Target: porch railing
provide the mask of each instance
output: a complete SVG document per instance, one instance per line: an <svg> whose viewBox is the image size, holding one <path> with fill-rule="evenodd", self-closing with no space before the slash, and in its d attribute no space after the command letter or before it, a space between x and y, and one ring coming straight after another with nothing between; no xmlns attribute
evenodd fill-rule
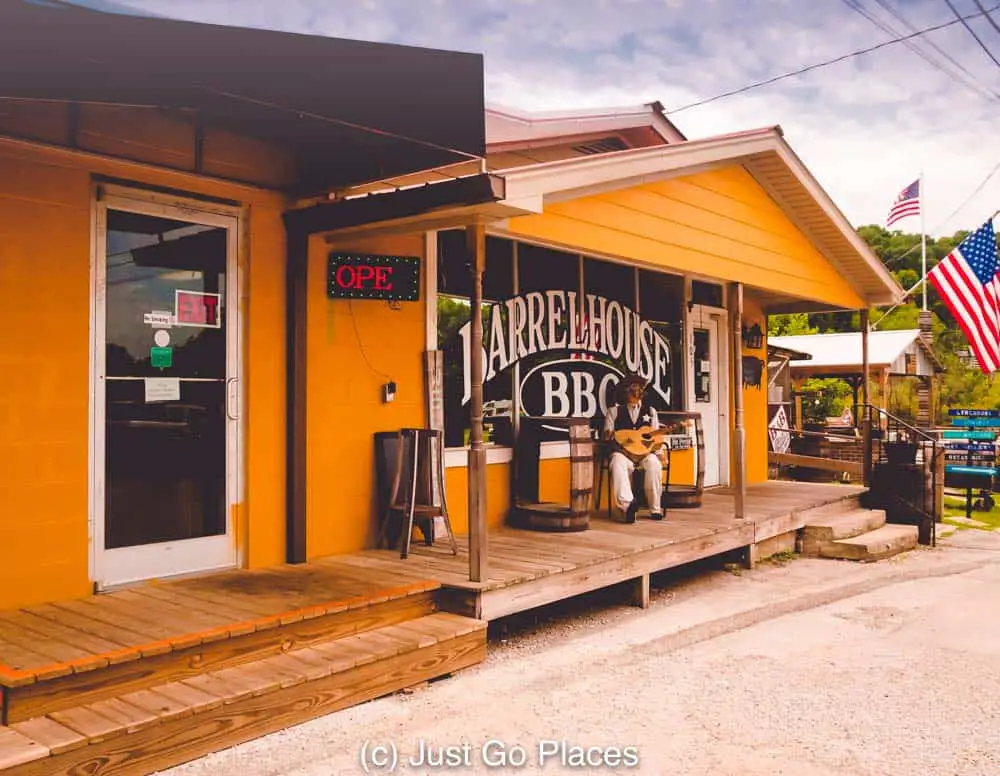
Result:
<svg viewBox="0 0 1000 776"><path fill-rule="evenodd" d="M777 468L779 472L788 469L794 470L797 477L825 479L840 473L841 478L862 481L864 471L863 462L864 451L863 440L860 430L852 426L837 430L816 431L791 428L769 429L773 441L768 456L769 466Z"/></svg>
<svg viewBox="0 0 1000 776"><path fill-rule="evenodd" d="M862 413L863 422L870 426L869 447L864 457L866 467L865 478L869 488L863 499L867 507L885 509L889 522L918 525L920 543L936 546L936 524L942 515L944 475L944 446L935 435L912 425L878 407L866 404Z"/></svg>

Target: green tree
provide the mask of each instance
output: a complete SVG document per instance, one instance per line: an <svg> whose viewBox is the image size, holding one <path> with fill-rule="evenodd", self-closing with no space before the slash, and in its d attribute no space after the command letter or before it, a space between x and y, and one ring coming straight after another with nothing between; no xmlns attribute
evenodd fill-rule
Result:
<svg viewBox="0 0 1000 776"><path fill-rule="evenodd" d="M809 316L804 312L799 314L776 314L768 317L768 336L786 336L818 333L818 328L810 325Z"/></svg>
<svg viewBox="0 0 1000 776"><path fill-rule="evenodd" d="M947 410L954 407L1000 408L1000 383L985 375L961 355L968 352L968 343L950 311L933 288L927 287L928 308L932 314L933 348L945 370L938 380L938 422L947 422ZM905 303L894 308L876 309L870 312L871 321L881 330L917 328L923 289L916 286L922 275L921 235L896 231L890 232L877 225L865 225L856 230L905 290L913 289ZM926 239L928 271L945 257L969 234L963 230L952 235ZM901 387L894 393L893 406L900 414L909 414L916 402L912 387ZM840 323L820 319L813 322L821 326ZM858 330L856 326L844 330Z"/></svg>

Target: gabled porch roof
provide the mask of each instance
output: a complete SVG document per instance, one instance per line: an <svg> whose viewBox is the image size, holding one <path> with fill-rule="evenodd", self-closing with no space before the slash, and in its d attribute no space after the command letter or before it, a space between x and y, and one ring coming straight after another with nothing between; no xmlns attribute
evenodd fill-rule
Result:
<svg viewBox="0 0 1000 776"><path fill-rule="evenodd" d="M783 138L779 126L654 147L629 150L504 170L506 196L500 205L520 210L523 215L543 214L546 205L735 165L742 166L780 207L784 213L868 305L890 305L902 299L903 290ZM783 312L837 309L808 299L797 299L772 291L756 291L766 309Z"/></svg>

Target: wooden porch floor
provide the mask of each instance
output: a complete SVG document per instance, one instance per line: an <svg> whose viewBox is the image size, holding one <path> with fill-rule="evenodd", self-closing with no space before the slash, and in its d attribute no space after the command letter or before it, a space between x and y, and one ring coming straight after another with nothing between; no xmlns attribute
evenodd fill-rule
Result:
<svg viewBox="0 0 1000 776"><path fill-rule="evenodd" d="M436 590L441 586L435 580L410 577L405 583L389 571L357 568L334 557L299 566L285 566L256 570L237 570L203 576L145 584L97 596L0 612L0 686L15 687L115 665L261 632L333 614L366 610L370 606Z"/></svg>
<svg viewBox="0 0 1000 776"><path fill-rule="evenodd" d="M551 533L505 527L489 531L487 546L487 578L482 582L469 582L468 540L458 536L459 555L452 555L445 541L428 548L416 540L406 561L392 550L371 550L355 554L347 562L371 569L394 570L401 582L433 579L442 586L442 606L448 610L487 620L492 620L631 579L647 586L649 574L745 547L802 528L810 509L857 498L865 488L853 485L770 481L748 487L745 519L736 519L733 493L725 489L706 490L701 508L669 509L665 520L656 522L644 518L642 511L634 524L620 524L601 516L592 516L589 530L575 533Z"/></svg>
<svg viewBox="0 0 1000 776"><path fill-rule="evenodd" d="M486 621L634 579L641 604L648 601L650 574L798 530L816 507L856 499L862 487L769 481L749 488L746 519L735 519L733 496L723 490L705 493L702 508L670 510L662 523L642 518L629 526L594 517L587 532L559 534L505 528L488 534L488 579L481 583L468 582L468 557L463 538L457 557L441 547L415 546L408 560L386 549L323 558L304 565L222 573L146 584L102 595L0 613L0 771L5 775L79 772L147 773L473 665L486 656Z"/></svg>
<svg viewBox="0 0 1000 776"><path fill-rule="evenodd" d="M669 510L663 522L640 518L628 526L593 516L590 529L579 533L552 533L506 528L491 531L488 537L488 578L482 583L469 582L467 540L460 536L458 556L453 556L444 546L426 547L415 541L410 557L403 561L394 550L371 550L319 559L304 565L233 571L142 585L84 599L53 603L0 613L0 686L15 687L262 632L338 613L362 612L377 604L442 590L451 592L453 600L469 600L547 579L565 578L544 595L545 603L601 586L593 571L611 562L632 578L751 544L802 527L806 510L856 496L864 489L856 486L772 481L749 487L746 519L735 519L733 495L723 490L706 492L701 508ZM479 612L467 611L488 620L540 604L537 593L507 594ZM585 581L577 579L589 568Z"/></svg>

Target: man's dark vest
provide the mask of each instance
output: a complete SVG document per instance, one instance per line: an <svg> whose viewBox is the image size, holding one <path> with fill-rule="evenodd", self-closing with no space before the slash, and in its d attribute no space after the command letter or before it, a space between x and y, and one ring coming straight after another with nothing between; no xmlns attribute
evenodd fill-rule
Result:
<svg viewBox="0 0 1000 776"><path fill-rule="evenodd" d="M617 405L618 406L614 428L615 431L628 429L632 430L650 425L651 418L653 417L653 411L648 403L644 402L640 403L640 410L637 416L637 420L634 424L629 415L627 402L622 402Z"/></svg>

